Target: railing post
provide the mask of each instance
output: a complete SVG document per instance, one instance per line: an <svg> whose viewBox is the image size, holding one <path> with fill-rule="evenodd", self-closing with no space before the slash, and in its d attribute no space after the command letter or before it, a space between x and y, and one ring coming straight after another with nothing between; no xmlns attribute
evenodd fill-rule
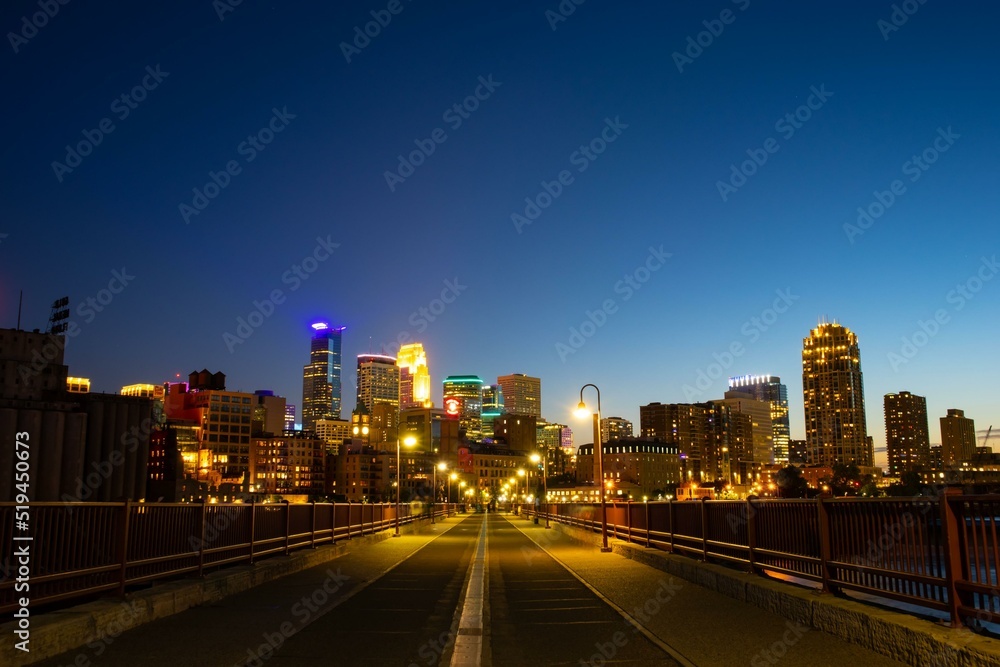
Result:
<svg viewBox="0 0 1000 667"><path fill-rule="evenodd" d="M630 498L626 501L626 514L627 536L627 542L631 543L631 506L632 502Z"/></svg>
<svg viewBox="0 0 1000 667"><path fill-rule="evenodd" d="M208 506L206 497L202 497L200 523L199 546L198 572L197 576L200 578L204 576L204 560L205 542L207 522L207 510Z"/></svg>
<svg viewBox="0 0 1000 667"><path fill-rule="evenodd" d="M945 574L951 627L961 627L963 618L960 607L966 602L956 586L959 581L967 578L968 554L963 555L964 513L954 507L960 504L961 489L947 488L939 497L942 537L945 560ZM952 503L951 498L955 498L957 502Z"/></svg>
<svg viewBox="0 0 1000 667"><path fill-rule="evenodd" d="M649 505L648 501L644 501L645 508L646 528L646 548L651 548L651 536L650 513Z"/></svg>
<svg viewBox="0 0 1000 667"><path fill-rule="evenodd" d="M331 544L336 544L336 502L331 503L332 507L331 518Z"/></svg>
<svg viewBox="0 0 1000 667"><path fill-rule="evenodd" d="M123 513L120 524L121 526L121 532L118 543L118 558L120 563L119 584L118 595L124 598L127 573L128 540L131 501L125 498L122 508Z"/></svg>
<svg viewBox="0 0 1000 667"><path fill-rule="evenodd" d="M756 546L757 541L755 516L756 512L753 506L753 496L746 497L747 526L748 556L749 573L756 574L757 570L754 550Z"/></svg>
<svg viewBox="0 0 1000 667"><path fill-rule="evenodd" d="M255 500L251 500L250 519L250 528L249 532L250 538L250 564L254 565L255 547L255 536L256 514L256 505Z"/></svg>
<svg viewBox="0 0 1000 667"><path fill-rule="evenodd" d="M287 500L284 501L285 509L285 545L284 552L286 556L290 553L291 516L290 502Z"/></svg>
<svg viewBox="0 0 1000 667"><path fill-rule="evenodd" d="M820 543L820 562L822 581L822 593L837 593L839 588L831 581L835 578L831 576L832 571L830 563L832 556L832 537L828 509L825 502L830 496L826 494L821 494L816 497L816 505L818 516L818 528Z"/></svg>
<svg viewBox="0 0 1000 667"><path fill-rule="evenodd" d="M316 545L316 505L315 501L311 501L311 538L310 547L314 549Z"/></svg>
<svg viewBox="0 0 1000 667"><path fill-rule="evenodd" d="M701 527L703 547L702 559L703 563L708 561L708 551L707 528L708 524L707 511L707 505L708 499L706 495L701 498Z"/></svg>
<svg viewBox="0 0 1000 667"><path fill-rule="evenodd" d="M669 532L669 553L675 553L674 546L675 523L676 515L673 498L668 499Z"/></svg>

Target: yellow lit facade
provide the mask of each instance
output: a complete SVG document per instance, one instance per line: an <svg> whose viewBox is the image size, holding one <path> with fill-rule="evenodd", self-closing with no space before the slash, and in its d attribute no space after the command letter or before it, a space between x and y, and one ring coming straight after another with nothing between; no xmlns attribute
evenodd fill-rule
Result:
<svg viewBox="0 0 1000 667"><path fill-rule="evenodd" d="M811 463L818 465L853 462L860 466L873 466L873 452L867 434L860 355L857 336L849 329L837 323L820 323L803 342L802 361L806 440Z"/></svg>
<svg viewBox="0 0 1000 667"><path fill-rule="evenodd" d="M426 355L422 343L408 343L400 347L396 363L400 370L399 408L404 409L412 407L428 407L432 406L431 391L431 380Z"/></svg>
<svg viewBox="0 0 1000 667"><path fill-rule="evenodd" d="M165 392L165 387L161 385L148 384L143 383L129 385L123 386L120 391L120 395L127 396L158 399L163 399Z"/></svg>
<svg viewBox="0 0 1000 667"><path fill-rule="evenodd" d="M90 393L91 380L87 378L71 377L67 377L67 391L71 393Z"/></svg>

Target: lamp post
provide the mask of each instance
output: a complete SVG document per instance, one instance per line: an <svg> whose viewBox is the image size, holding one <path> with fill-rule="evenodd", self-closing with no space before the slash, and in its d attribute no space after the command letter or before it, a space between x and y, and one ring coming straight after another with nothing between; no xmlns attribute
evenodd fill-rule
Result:
<svg viewBox="0 0 1000 667"><path fill-rule="evenodd" d="M433 475L433 489L431 501L431 522L434 523L434 509L437 499L437 493L436 474L437 470L446 471L447 467L446 463L442 462L434 466Z"/></svg>
<svg viewBox="0 0 1000 667"><path fill-rule="evenodd" d="M546 456L542 456L536 453L531 455L531 461L537 464L541 459L543 466L543 491L542 502L547 504L547 451ZM550 529L548 512L546 507L545 526L546 529Z"/></svg>
<svg viewBox="0 0 1000 667"><path fill-rule="evenodd" d="M400 440L397 436L397 476L395 500L395 526L394 537L399 537L400 498L402 477L401 462L401 455ZM407 436L402 443L411 448L415 444L416 440L413 436Z"/></svg>
<svg viewBox="0 0 1000 667"><path fill-rule="evenodd" d="M452 482L456 480L458 476L456 472L452 472L449 476L448 483L448 493L449 515L450 515L451 494L452 488Z"/></svg>
<svg viewBox="0 0 1000 667"><path fill-rule="evenodd" d="M517 475L524 478L524 483L525 497L527 494L527 475L525 469L517 469ZM518 515L520 515L520 501L518 504ZM515 486L515 492L516 490L516 484Z"/></svg>
<svg viewBox="0 0 1000 667"><path fill-rule="evenodd" d="M601 442L600 415L601 411L600 390L596 385L589 383L580 388L580 401L576 412L578 417L586 417L589 411L583 399L583 390L588 387L593 387L597 393L597 412L593 413L594 441L594 454L598 463L598 473L600 488L602 527L602 552L610 552L611 548L608 545L607 532L606 499L603 469L603 453Z"/></svg>

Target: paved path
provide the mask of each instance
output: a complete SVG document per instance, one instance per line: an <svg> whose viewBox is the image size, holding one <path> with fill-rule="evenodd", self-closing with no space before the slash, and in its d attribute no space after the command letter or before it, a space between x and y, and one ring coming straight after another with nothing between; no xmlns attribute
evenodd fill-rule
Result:
<svg viewBox="0 0 1000 667"><path fill-rule="evenodd" d="M473 666L568 665L582 666L712 665L861 665L877 667L900 664L741 602L716 594L615 554L601 552L524 519L495 514L451 518L415 533L364 546L322 565L201 607L139 627L113 639L38 664L119 667L199 666L292 667L319 665Z"/></svg>

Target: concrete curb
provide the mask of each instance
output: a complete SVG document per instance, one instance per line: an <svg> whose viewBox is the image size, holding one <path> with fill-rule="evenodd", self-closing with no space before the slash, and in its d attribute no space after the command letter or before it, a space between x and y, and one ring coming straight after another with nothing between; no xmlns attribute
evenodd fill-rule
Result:
<svg viewBox="0 0 1000 667"><path fill-rule="evenodd" d="M270 557L251 565L228 567L207 575L202 579L183 579L168 582L127 595L125 599L103 599L31 617L30 654L16 649L15 622L0 624L0 664L18 667L31 664L109 638L115 638L125 631L203 604L207 604L280 578L327 562L351 550L377 543L391 537L392 528L380 532L348 539L310 549L302 549L285 556ZM401 526L400 533L416 533L430 523L420 522Z"/></svg>
<svg viewBox="0 0 1000 667"><path fill-rule="evenodd" d="M966 628L948 628L926 619L865 604L861 602L812 591L790 584L677 555L608 537L614 553L665 572L700 586L830 634L842 640L905 663L922 666L979 667L990 665L1000 667L1000 641L979 635ZM602 536L587 529L551 522L552 527L571 540L600 547Z"/></svg>

